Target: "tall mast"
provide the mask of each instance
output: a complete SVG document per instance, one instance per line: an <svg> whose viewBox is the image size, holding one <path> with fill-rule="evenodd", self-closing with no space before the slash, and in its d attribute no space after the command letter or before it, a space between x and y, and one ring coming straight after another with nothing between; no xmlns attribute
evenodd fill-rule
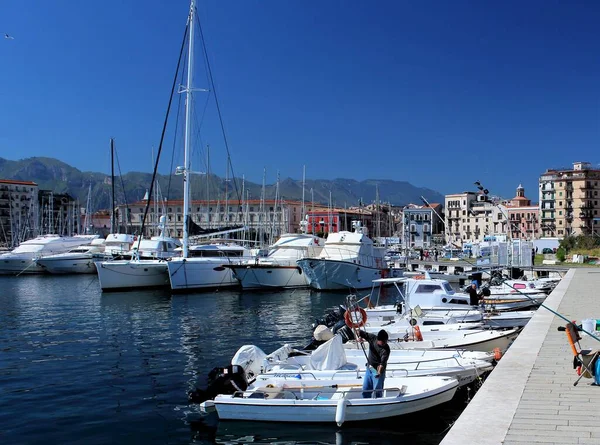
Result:
<svg viewBox="0 0 600 445"><path fill-rule="evenodd" d="M185 91L186 95L185 110L185 126L184 159L183 182L184 187L183 212L183 257L188 258L188 224L190 200L190 180L189 176L191 173L190 169L191 137L191 118L192 96L193 67L194 63L194 40L195 0L191 0L188 26L189 30L188 40L188 62L187 79Z"/></svg>
<svg viewBox="0 0 600 445"><path fill-rule="evenodd" d="M207 222L207 226L209 229L212 225L210 220L209 201L210 196L209 187L210 177L209 179L210 171L210 161L209 152L210 148L207 144L206 151L206 202Z"/></svg>
<svg viewBox="0 0 600 445"><path fill-rule="evenodd" d="M226 224L225 226L227 227L229 223L228 198L228 185L229 179L228 175L229 167L229 155L227 158L227 166L225 174L225 214Z"/></svg>
<svg viewBox="0 0 600 445"><path fill-rule="evenodd" d="M111 210L110 229L110 233L115 233L115 194L114 171L114 138L110 138L111 162Z"/></svg>
<svg viewBox="0 0 600 445"><path fill-rule="evenodd" d="M305 211L305 179L306 167L304 164L303 168L302 189L302 194L301 217L301 230L302 234L307 232L306 227L307 221L305 221L305 216L306 218Z"/></svg>

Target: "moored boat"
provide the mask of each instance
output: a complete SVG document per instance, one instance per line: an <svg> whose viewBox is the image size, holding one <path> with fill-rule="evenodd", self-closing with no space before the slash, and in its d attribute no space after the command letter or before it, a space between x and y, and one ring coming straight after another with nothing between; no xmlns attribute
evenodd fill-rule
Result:
<svg viewBox="0 0 600 445"><path fill-rule="evenodd" d="M302 258L313 258L320 254L324 244L323 239L310 234L283 234L276 243L270 247L267 256L261 257L235 264L226 264L225 267L230 268L233 272L234 277L238 280L243 289L290 288L307 287L309 283L306 275L295 262Z"/></svg>
<svg viewBox="0 0 600 445"><path fill-rule="evenodd" d="M372 280L383 277L389 269L384 257L386 249L373 246L373 241L366 235L366 231L359 221L353 221L354 232L343 231L329 234L321 254L314 258L304 258L297 261L308 280L311 287L318 290L335 290L366 289L371 287Z"/></svg>
<svg viewBox="0 0 600 445"><path fill-rule="evenodd" d="M99 236L95 235L79 235L70 237L66 237L57 235L43 235L22 243L16 248L10 252L0 255L0 274L25 274L44 273L45 269L34 260L36 260L45 256L66 252L76 247L89 244Z"/></svg>
<svg viewBox="0 0 600 445"><path fill-rule="evenodd" d="M445 377L386 378L382 398L363 398L362 381L357 379L312 381L305 383L274 379L261 382L265 386L259 386L230 395L218 395L213 402L220 419L227 420L243 420L285 422L308 422L335 423L339 426L346 422L361 421L394 417L419 411L436 406L451 400L458 386L456 379Z"/></svg>
<svg viewBox="0 0 600 445"><path fill-rule="evenodd" d="M70 250L69 252L45 256L35 260L37 264L43 267L46 272L53 274L91 274L96 273L95 261L101 258L104 254L104 239L94 239L90 245L82 246Z"/></svg>

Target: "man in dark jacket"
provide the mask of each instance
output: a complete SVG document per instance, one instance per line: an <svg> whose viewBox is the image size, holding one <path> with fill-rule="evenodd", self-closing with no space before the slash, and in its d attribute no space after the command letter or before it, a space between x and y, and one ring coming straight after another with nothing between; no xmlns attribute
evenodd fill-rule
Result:
<svg viewBox="0 0 600 445"><path fill-rule="evenodd" d="M478 306L482 297L480 293L477 290L476 283L472 283L470 287L468 288L467 293L469 294L470 300L470 305L474 306Z"/></svg>
<svg viewBox="0 0 600 445"><path fill-rule="evenodd" d="M384 330L380 330L377 335L371 334L364 331L360 330L359 335L362 339L366 340L369 344L368 362L366 368L365 375L363 379L363 398L382 397L385 377L385 372L390 353L390 348L387 343L388 339L388 333Z"/></svg>

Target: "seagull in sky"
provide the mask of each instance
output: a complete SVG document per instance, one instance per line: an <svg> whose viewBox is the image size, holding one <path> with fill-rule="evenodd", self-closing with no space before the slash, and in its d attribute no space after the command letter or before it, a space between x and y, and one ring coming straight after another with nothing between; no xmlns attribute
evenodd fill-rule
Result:
<svg viewBox="0 0 600 445"><path fill-rule="evenodd" d="M9 35L10 34L5 33L4 36L5 39L14 40L14 37Z"/></svg>

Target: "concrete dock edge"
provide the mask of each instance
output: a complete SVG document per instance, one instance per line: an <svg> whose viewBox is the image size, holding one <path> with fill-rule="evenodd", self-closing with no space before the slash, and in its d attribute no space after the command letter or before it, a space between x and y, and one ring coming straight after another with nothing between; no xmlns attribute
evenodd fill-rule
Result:
<svg viewBox="0 0 600 445"><path fill-rule="evenodd" d="M463 445L467 444L490 445L499 445L503 443L513 420L529 378L545 339L555 316L549 311L541 307L532 318L490 375L442 441L440 445ZM556 311L561 303L575 273L575 269L571 269L547 298L544 305Z"/></svg>

